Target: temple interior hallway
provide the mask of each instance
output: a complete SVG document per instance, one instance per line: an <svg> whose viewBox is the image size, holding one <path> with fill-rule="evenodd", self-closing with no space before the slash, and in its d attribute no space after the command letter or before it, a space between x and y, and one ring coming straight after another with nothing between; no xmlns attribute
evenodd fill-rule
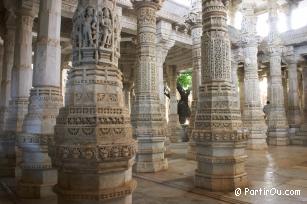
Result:
<svg viewBox="0 0 307 204"><path fill-rule="evenodd" d="M279 190L300 190L300 196L258 196L242 196L236 197L234 193L215 193L200 189L194 188L193 179L194 170L196 167L196 162L190 160L186 160L185 157L187 146L186 143L171 144L173 153L169 159L169 170L157 173L149 173L135 174L134 176L138 182L138 186L133 196L133 204L189 204L204 203L208 204L219 203L232 203L236 204L243 203L265 203L280 204L289 203L293 204L298 203L307 203L307 148L295 146L275 147L270 146L268 151L248 151L248 158L246 167L250 184L249 189L268 189L275 188ZM15 203L22 204L56 204L56 199L52 198L41 200L21 200L14 197L14 183L12 179L1 179L0 204L7 204ZM7 194L3 187L3 184L12 190L11 194Z"/></svg>

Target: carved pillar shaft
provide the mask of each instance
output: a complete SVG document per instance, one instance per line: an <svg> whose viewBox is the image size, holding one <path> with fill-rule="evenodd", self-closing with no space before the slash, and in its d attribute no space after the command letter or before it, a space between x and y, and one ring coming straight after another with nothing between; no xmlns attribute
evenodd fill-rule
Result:
<svg viewBox="0 0 307 204"><path fill-rule="evenodd" d="M289 90L288 91L288 113L289 127L292 128L297 129L300 127L301 121L301 116L299 104L299 99L298 88L299 90L298 83L298 79L297 64L295 60L293 60L289 62L288 67Z"/></svg>
<svg viewBox="0 0 307 204"><path fill-rule="evenodd" d="M281 63L281 53L282 51L280 38L277 29L277 1L269 0L269 20L270 28L268 44L269 47L270 61L270 107L268 119L268 143L271 145L289 145L288 132L288 123L285 110L283 88L282 84Z"/></svg>
<svg viewBox="0 0 307 204"><path fill-rule="evenodd" d="M199 95L195 120L195 127L192 132L192 136L196 142L197 148L197 167L194 181L196 186L214 191L232 191L238 187L243 187L247 185L247 178L245 170L245 162L246 158L245 149L247 142L248 133L242 129L242 124L240 112L231 81L230 42L228 34L227 19L227 1L217 0L203 0L203 20L202 55L202 71L201 85L199 88Z"/></svg>
<svg viewBox="0 0 307 204"><path fill-rule="evenodd" d="M136 76L135 83L135 90L134 109L132 118L134 126L134 132L135 136L138 140L138 152L136 160L136 165L135 167L137 172L154 172L167 169L167 161L164 156L165 129L161 128L163 125L163 121L160 108L161 109L157 87L156 45L156 13L160 5L161 1L151 0L131 0L136 10L138 25L138 34L137 38L138 42L138 55Z"/></svg>
<svg viewBox="0 0 307 204"><path fill-rule="evenodd" d="M245 100L245 94L244 79L244 70L242 69L241 68L238 72L239 88L240 105L240 110L242 115L243 115Z"/></svg>
<svg viewBox="0 0 307 204"><path fill-rule="evenodd" d="M124 82L123 85L124 98L125 104L129 112L130 115L131 112L131 94L132 86L133 86L132 82Z"/></svg>
<svg viewBox="0 0 307 204"><path fill-rule="evenodd" d="M8 116L8 111L9 103L11 92L11 74L14 61L15 34L16 30L15 24L11 25L7 25L6 33L4 39L4 49L3 64L2 79L1 78L0 104L1 108L0 113L0 132L2 132L6 130L6 119Z"/></svg>
<svg viewBox="0 0 307 204"><path fill-rule="evenodd" d="M307 145L307 69L305 65L302 70L302 83L301 87L302 93L302 116L301 120L302 120L299 131L296 131L295 136L290 138L291 140L291 144L298 145ZM290 76L291 69L294 73L294 67L296 67L296 63L295 65L291 63L290 65L289 63L289 81L292 74L292 78L293 77L292 73ZM289 101L292 96L293 93L292 92L290 96L290 89L289 92ZM289 114L291 113L293 113L292 110L289 110ZM291 86L291 85L291 81L289 85L289 90ZM290 121L289 120L289 125L291 125ZM293 83L296 81L294 80L292 82ZM292 116L292 114L291 115L288 116ZM297 114L296 117L298 116Z"/></svg>
<svg viewBox="0 0 307 204"><path fill-rule="evenodd" d="M101 203L112 204L119 203L132 204L132 194L137 184L132 178L132 167L136 149L136 143L132 138L132 130L129 113L124 103L122 77L122 73L118 68L121 22L115 0L95 0L89 1L79 0L73 19L72 43L73 47L73 66L69 71L66 89L65 106L61 108L56 122L54 138L50 145L49 152L54 166L58 168L58 183L55 188L58 195L58 204L75 204L86 203L97 204Z"/></svg>
<svg viewBox="0 0 307 204"><path fill-rule="evenodd" d="M32 86L32 31L34 16L32 11L22 9L18 11L17 24L17 28L15 40L14 59L14 63L12 71L11 88L11 93L10 110L9 116L7 119L7 130L17 132L21 132L24 118L28 111L28 103L29 93Z"/></svg>
<svg viewBox="0 0 307 204"><path fill-rule="evenodd" d="M4 45L3 40L2 43L0 43L0 92L1 90L2 83L1 82L2 81L3 67L3 61L4 49Z"/></svg>
<svg viewBox="0 0 307 204"><path fill-rule="evenodd" d="M233 87L234 90L233 90L236 95L236 97L238 102L238 106L240 109L240 95L238 90L239 86L238 69L238 62L234 60L232 60L231 63L231 71Z"/></svg>
<svg viewBox="0 0 307 204"><path fill-rule="evenodd" d="M179 121L178 109L177 92L177 71L176 66L169 66L169 72L168 77L169 75L170 94L169 113L169 118L168 129L171 130L170 135L170 139L172 143L180 142L183 136L183 130L181 125Z"/></svg>
<svg viewBox="0 0 307 204"><path fill-rule="evenodd" d="M2 76L1 80L0 101L0 164L1 162L0 169L0 177L9 177L7 176L13 177L15 174L16 159L15 146L15 136L6 132L7 128L5 123L9 113L8 109L10 96L11 72L13 65L14 58L15 34L16 29L15 26L15 18L9 15L9 19L6 23L6 32L4 38L3 53Z"/></svg>
<svg viewBox="0 0 307 204"><path fill-rule="evenodd" d="M266 127L262 110L258 72L257 54L258 52L258 41L256 35L256 22L257 18L254 11L256 5L250 0L243 0L242 7L243 18L241 32L241 41L243 49L244 61L244 76L245 98L244 108L243 115L244 127L248 129L250 133L248 141L248 149L267 149L266 136Z"/></svg>
<svg viewBox="0 0 307 204"><path fill-rule="evenodd" d="M284 103L285 107L286 115L288 115L288 85L287 72L288 71L284 70L282 72L282 82L284 98Z"/></svg>
<svg viewBox="0 0 307 204"><path fill-rule="evenodd" d="M60 87L61 55L60 37L61 19L61 12L62 0L46 0L40 1L39 18L38 35L36 47L33 77L33 87L30 92L28 111L23 123L23 131L18 137L19 146L22 152L21 175L21 179L17 186L17 192L20 197L31 198L39 198L47 196L54 195L53 191L53 187L57 182L57 173L55 169L52 169L51 160L48 155L48 137L52 137L54 133L54 127L59 110L63 103Z"/></svg>
<svg viewBox="0 0 307 204"><path fill-rule="evenodd" d="M187 152L187 159L196 160L196 144L191 135L194 126L196 111L198 97L199 87L201 83L201 47L202 25L202 0L192 0L192 8L191 12L188 17L187 22L191 25L192 47L192 60L193 64L192 79L192 96L191 113L189 126L187 129L187 135L189 138L189 144Z"/></svg>

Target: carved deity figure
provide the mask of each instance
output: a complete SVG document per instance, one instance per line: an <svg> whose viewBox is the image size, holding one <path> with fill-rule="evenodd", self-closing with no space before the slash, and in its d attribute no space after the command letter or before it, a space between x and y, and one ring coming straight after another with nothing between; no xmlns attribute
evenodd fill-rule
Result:
<svg viewBox="0 0 307 204"><path fill-rule="evenodd" d="M73 25L74 23L72 34L72 43L74 47L81 47L83 42L82 41L82 29L83 15L80 15L80 12L78 8L76 14L73 18Z"/></svg>
<svg viewBox="0 0 307 204"><path fill-rule="evenodd" d="M114 19L114 46L117 52L119 53L120 51L120 23L117 15Z"/></svg>
<svg viewBox="0 0 307 204"><path fill-rule="evenodd" d="M94 9L90 7L88 7L85 12L85 20L83 22L83 28L82 32L83 40L83 47L90 47L94 46L94 44L92 36L92 25L94 18Z"/></svg>
<svg viewBox="0 0 307 204"><path fill-rule="evenodd" d="M101 47L106 48L110 47L112 43L112 21L110 11L106 8L105 8L101 11L103 12L99 12L98 17L99 24L100 30L99 40L100 44Z"/></svg>

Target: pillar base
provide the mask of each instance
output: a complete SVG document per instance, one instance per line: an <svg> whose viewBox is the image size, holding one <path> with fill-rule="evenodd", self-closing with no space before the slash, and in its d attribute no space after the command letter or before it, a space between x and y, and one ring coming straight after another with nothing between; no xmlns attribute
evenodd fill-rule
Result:
<svg viewBox="0 0 307 204"><path fill-rule="evenodd" d="M169 138L170 137L166 137L165 144L165 155L171 155L172 154L171 147L170 146L171 142Z"/></svg>
<svg viewBox="0 0 307 204"><path fill-rule="evenodd" d="M55 192L54 194L53 189L54 186L57 182L57 171L54 169L39 169L35 170L29 169L22 169L22 177L20 181L18 182L17 187L17 193L19 197L24 198L41 198L46 197L55 196Z"/></svg>
<svg viewBox="0 0 307 204"><path fill-rule="evenodd" d="M196 144L194 140L193 142L191 137L190 139L190 143L189 141L187 152L186 159L191 160L195 160L196 162L196 154L197 156L196 148Z"/></svg>
<svg viewBox="0 0 307 204"><path fill-rule="evenodd" d="M260 139L262 140L258 139L260 140L248 140L247 149L252 150L266 150L268 149L268 145L267 144L266 139Z"/></svg>
<svg viewBox="0 0 307 204"><path fill-rule="evenodd" d="M296 133L294 136L290 137L290 142L292 145L296 145L307 146L307 127L303 125Z"/></svg>
<svg viewBox="0 0 307 204"><path fill-rule="evenodd" d="M290 144L289 139L287 136L279 137L281 136L269 136L268 139L268 143L269 145L278 146L286 146Z"/></svg>
<svg viewBox="0 0 307 204"><path fill-rule="evenodd" d="M132 193L135 189L137 185L135 180L133 180L127 185L112 189L103 189L99 191L92 191L88 192L86 191L82 191L64 190L59 188L58 185L55 188L56 193L57 191L58 197L58 204L113 204L132 204Z"/></svg>
<svg viewBox="0 0 307 204"><path fill-rule="evenodd" d="M175 143L182 142L182 138L184 137L184 131L182 127L180 126L175 127L169 126L168 132L169 131L171 131L170 136L170 138L169 138L171 142L171 143Z"/></svg>
<svg viewBox="0 0 307 204"><path fill-rule="evenodd" d="M60 196L58 196L58 200L57 204L103 204L132 204L132 195L130 195L123 198L114 199L105 201L95 200L70 200L63 198Z"/></svg>
<svg viewBox="0 0 307 204"><path fill-rule="evenodd" d="M13 177L15 176L16 158L16 153L15 149L16 141L15 143L16 134L13 132L2 132L4 133L0 134L0 177Z"/></svg>
<svg viewBox="0 0 307 204"><path fill-rule="evenodd" d="M243 188L248 186L248 182L247 175L246 173L240 175L228 176L218 176L208 175L202 174L196 171L195 173L194 182L196 187L203 188L211 191L222 192L231 192L235 190L237 188Z"/></svg>
<svg viewBox="0 0 307 204"><path fill-rule="evenodd" d="M161 171L169 169L168 168L168 163L167 159L162 159L164 160L156 161L137 161L134 167L134 170L139 173L152 173Z"/></svg>

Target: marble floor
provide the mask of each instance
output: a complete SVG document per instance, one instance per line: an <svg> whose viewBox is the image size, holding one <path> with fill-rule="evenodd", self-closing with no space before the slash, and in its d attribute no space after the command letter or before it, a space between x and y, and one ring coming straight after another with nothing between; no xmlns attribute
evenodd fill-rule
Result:
<svg viewBox="0 0 307 204"><path fill-rule="evenodd" d="M193 187L193 175L197 162L185 159L185 155L187 147L187 143L180 143L178 144L172 144L172 154L169 158L169 170L153 174L134 174L135 179L138 181L138 187L133 196L133 204L190 204L207 203L211 204L220 203L232 203L236 204L245 203L257 203L261 204L266 203L278 204L293 203L307 203L307 147L292 146L284 147L272 147L271 145L267 151L248 151L248 159L246 167L249 180L249 186L250 194L244 195L244 189L241 196L236 196L234 192L228 193L211 192ZM14 179L2 178L0 188L0 204L56 204L56 198L50 198L38 200L28 200L18 199L14 193ZM299 190L298 195L287 196L283 195L269 195L270 190L274 193L284 193L288 190ZM267 190L267 195L261 194L254 195L258 189Z"/></svg>

